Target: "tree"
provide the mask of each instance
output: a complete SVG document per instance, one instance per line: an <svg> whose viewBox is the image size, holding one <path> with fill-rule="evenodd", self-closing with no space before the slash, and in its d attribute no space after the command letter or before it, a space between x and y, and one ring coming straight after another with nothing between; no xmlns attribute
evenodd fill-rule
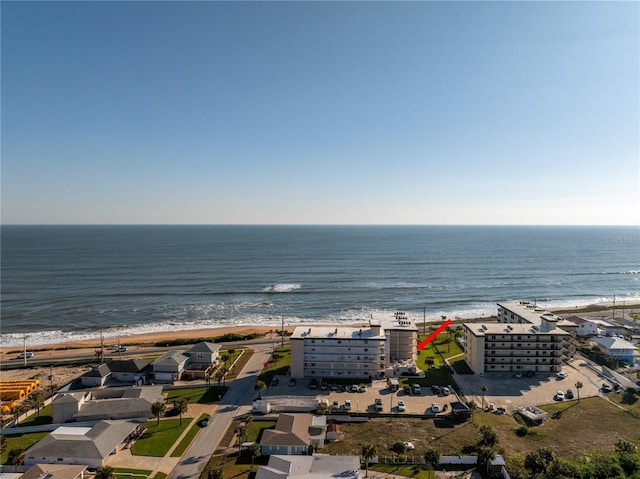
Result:
<svg viewBox="0 0 640 479"><path fill-rule="evenodd" d="M484 412L484 408L485 394L488 390L488 387L485 385L483 385L481 389L482 391L482 409Z"/></svg>
<svg viewBox="0 0 640 479"><path fill-rule="evenodd" d="M212 469L211 468L208 472L208 479L223 479L223 468L219 466Z"/></svg>
<svg viewBox="0 0 640 479"><path fill-rule="evenodd" d="M583 383L579 381L575 383L575 386L578 397L578 402L580 402L580 390L583 386Z"/></svg>
<svg viewBox="0 0 640 479"><path fill-rule="evenodd" d="M265 383L263 381L259 380L257 381L256 382L254 388L258 393L259 395L259 399L262 399L261 394L262 391L267 389L267 387Z"/></svg>
<svg viewBox="0 0 640 479"><path fill-rule="evenodd" d="M214 377L217 381L218 383L218 387L222 386L221 385L222 379L223 379L225 374L224 369L225 368L221 367L216 370Z"/></svg>
<svg viewBox="0 0 640 479"><path fill-rule="evenodd" d="M238 447L240 447L241 443L244 442L242 438L246 438L247 434L247 425L244 423L239 423L241 424L237 427L235 431L237 435L238 443Z"/></svg>
<svg viewBox="0 0 640 479"><path fill-rule="evenodd" d="M427 357L425 360L425 364L430 368L432 368L434 365L435 361L433 357Z"/></svg>
<svg viewBox="0 0 640 479"><path fill-rule="evenodd" d="M0 438L0 454L4 453L8 446L8 441L5 435L1 435Z"/></svg>
<svg viewBox="0 0 640 479"><path fill-rule="evenodd" d="M16 466L15 467L14 471L17 472L17 466L24 464L25 456L25 449L22 447L15 447L10 449L8 453L7 460L7 464Z"/></svg>
<svg viewBox="0 0 640 479"><path fill-rule="evenodd" d="M436 449L430 448L425 451L424 456L425 462L433 468L435 469L435 467L439 464L440 460L440 452Z"/></svg>
<svg viewBox="0 0 640 479"><path fill-rule="evenodd" d="M115 479L115 477L114 468L110 466L101 466L96 470L95 479Z"/></svg>
<svg viewBox="0 0 640 479"><path fill-rule="evenodd" d="M480 467L480 465L486 465L488 461L493 460L496 456L496 452L492 447L481 446L476 448L477 458L477 463ZM485 468L486 471L486 466Z"/></svg>
<svg viewBox="0 0 640 479"><path fill-rule="evenodd" d="M40 409L43 403L43 392L40 390L35 390L30 393L29 398L30 402L37 411L37 415L39 418L40 410Z"/></svg>
<svg viewBox="0 0 640 479"><path fill-rule="evenodd" d="M19 419L20 415L24 412L24 406L21 404L17 404L13 409L13 413L15 417L15 424L17 427Z"/></svg>
<svg viewBox="0 0 640 479"><path fill-rule="evenodd" d="M376 449L374 445L368 443L362 446L361 455L363 460L365 464L365 468L366 472L365 477L368 477L368 470L369 460L376 455Z"/></svg>
<svg viewBox="0 0 640 479"><path fill-rule="evenodd" d="M254 442L249 446L247 451L251 459L251 466L250 471L253 471L254 462L256 458L260 457L261 453L261 451L260 446L256 443Z"/></svg>
<svg viewBox="0 0 640 479"><path fill-rule="evenodd" d="M531 470L532 474L546 474L548 468L555 459L555 454L551 450L541 447L536 450L530 452L525 456L524 467Z"/></svg>
<svg viewBox="0 0 640 479"><path fill-rule="evenodd" d="M184 398L179 398L181 399L177 399L174 403L174 406L178 412L179 413L180 421L180 426L182 423L182 415L188 411L188 400Z"/></svg>
<svg viewBox="0 0 640 479"><path fill-rule="evenodd" d="M162 401L158 401L154 403L153 403L151 407L151 411L154 416L156 416L157 420L157 424L159 424L159 420L161 415L166 411L166 406L164 402Z"/></svg>
<svg viewBox="0 0 640 479"><path fill-rule="evenodd" d="M482 446L492 447L496 445L498 441L498 437L495 431L488 425L484 425L480 427L481 438L479 444Z"/></svg>
<svg viewBox="0 0 640 479"><path fill-rule="evenodd" d="M407 445L402 441L398 441L394 442L391 448L392 450L398 454L402 454L406 453L407 449Z"/></svg>

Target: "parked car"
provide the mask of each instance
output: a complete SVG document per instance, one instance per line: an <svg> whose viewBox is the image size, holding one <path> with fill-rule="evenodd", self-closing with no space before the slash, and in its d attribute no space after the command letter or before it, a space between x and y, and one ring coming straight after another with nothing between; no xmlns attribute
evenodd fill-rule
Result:
<svg viewBox="0 0 640 479"><path fill-rule="evenodd" d="M398 403L397 408L398 412L405 412L406 410L406 406L404 402L405 401L400 400Z"/></svg>
<svg viewBox="0 0 640 479"><path fill-rule="evenodd" d="M411 385L411 389L412 393L417 395L421 395L421 388L419 384L415 383Z"/></svg>
<svg viewBox="0 0 640 479"><path fill-rule="evenodd" d="M574 394L572 390L573 389L567 389L565 396L566 399L572 399L574 398Z"/></svg>
<svg viewBox="0 0 640 479"><path fill-rule="evenodd" d="M34 353L30 351L25 351L27 352L21 352L17 355L17 359L20 359L31 358L35 355Z"/></svg>
<svg viewBox="0 0 640 479"><path fill-rule="evenodd" d="M380 398L376 398L375 401L375 407L377 411L381 411L383 410L383 406L382 401Z"/></svg>
<svg viewBox="0 0 640 479"><path fill-rule="evenodd" d="M411 394L411 387L407 385L406 384L403 388L403 390L404 394L409 395Z"/></svg>
<svg viewBox="0 0 640 479"><path fill-rule="evenodd" d="M432 385L431 388L432 393L438 395L441 393L441 388L437 385Z"/></svg>
<svg viewBox="0 0 640 479"><path fill-rule="evenodd" d="M330 385L330 390L333 391L337 391L338 389L338 388L337 384L333 383L331 384Z"/></svg>
<svg viewBox="0 0 640 479"><path fill-rule="evenodd" d="M438 403L432 403L431 405L431 409L433 413L439 413L441 411Z"/></svg>
<svg viewBox="0 0 640 479"><path fill-rule="evenodd" d="M612 388L609 384L605 383L603 383L602 386L602 390L604 393L608 393L612 392Z"/></svg>
<svg viewBox="0 0 640 479"><path fill-rule="evenodd" d="M357 390L359 393L363 393L367 392L367 387L364 385L360 385Z"/></svg>
<svg viewBox="0 0 640 479"><path fill-rule="evenodd" d="M328 389L328 385L326 381L321 381L320 388L322 390L326 390Z"/></svg>
<svg viewBox="0 0 640 479"><path fill-rule="evenodd" d="M442 387L441 390L443 396L448 396L450 393L450 391L448 387Z"/></svg>
<svg viewBox="0 0 640 479"><path fill-rule="evenodd" d="M309 385L310 389L317 389L318 385L318 381L317 378L312 378Z"/></svg>
<svg viewBox="0 0 640 479"><path fill-rule="evenodd" d="M209 425L210 421L210 416L207 416L202 420L201 425L203 427L207 427Z"/></svg>
<svg viewBox="0 0 640 479"><path fill-rule="evenodd" d="M412 442L406 441L403 443L407 450L414 450L415 448L414 444Z"/></svg>
<svg viewBox="0 0 640 479"><path fill-rule="evenodd" d="M562 371L558 372L557 375L556 375L558 379L565 379L568 375L569 374L565 371Z"/></svg>
<svg viewBox="0 0 640 479"><path fill-rule="evenodd" d="M563 401L565 397L563 391L558 391L554 399L558 401Z"/></svg>
<svg viewBox="0 0 640 479"><path fill-rule="evenodd" d="M297 382L298 381L294 378L291 378L288 384L288 386L296 386Z"/></svg>
<svg viewBox="0 0 640 479"><path fill-rule="evenodd" d="M272 378L271 385L272 386L277 386L279 383L279 377L280 376L276 375Z"/></svg>
<svg viewBox="0 0 640 479"><path fill-rule="evenodd" d="M344 405L344 410L346 411L350 411L352 408L352 401L350 400L345 400Z"/></svg>
<svg viewBox="0 0 640 479"><path fill-rule="evenodd" d="M336 400L337 401L333 401L332 406L332 410L334 410L335 411L340 409L340 405L338 401Z"/></svg>

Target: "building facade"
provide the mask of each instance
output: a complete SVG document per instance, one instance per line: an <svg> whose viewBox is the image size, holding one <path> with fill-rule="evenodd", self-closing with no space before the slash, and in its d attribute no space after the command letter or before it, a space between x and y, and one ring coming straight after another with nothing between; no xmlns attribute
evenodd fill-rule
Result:
<svg viewBox="0 0 640 479"><path fill-rule="evenodd" d="M417 356L417 328L404 313L398 313L388 316L372 317L368 327L297 327L291 338L291 378L313 377L334 378L357 378L368 379L385 376L398 369L399 365L414 369Z"/></svg>
<svg viewBox="0 0 640 479"><path fill-rule="evenodd" d="M465 361L475 373L514 371L512 372L557 372L561 370L563 362L572 358L575 351L572 333L561 328L562 318L526 302L498 304L498 323L465 323Z"/></svg>

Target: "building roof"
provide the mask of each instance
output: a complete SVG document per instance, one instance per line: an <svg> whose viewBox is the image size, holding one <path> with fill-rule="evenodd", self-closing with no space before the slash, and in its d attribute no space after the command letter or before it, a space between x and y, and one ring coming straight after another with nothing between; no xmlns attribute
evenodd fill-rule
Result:
<svg viewBox="0 0 640 479"><path fill-rule="evenodd" d="M58 393L55 397L53 402L57 404L68 403L76 403L80 402L84 399L88 392L78 391L74 392L70 392Z"/></svg>
<svg viewBox="0 0 640 479"><path fill-rule="evenodd" d="M592 339L594 341L598 344L610 350L613 349L630 350L636 352L636 347L631 343L623 339L616 337L607 337L599 336Z"/></svg>
<svg viewBox="0 0 640 479"><path fill-rule="evenodd" d="M483 336L487 334L504 335L552 335L569 336L569 333L561 329L556 328L551 330L543 329L538 326L531 324L519 324L499 323L489 322L487 323L464 323L464 326L471 331L470 332L476 336Z"/></svg>
<svg viewBox="0 0 640 479"><path fill-rule="evenodd" d="M382 340L386 339L384 332L377 334L372 329L366 328L344 327L312 326L314 327L296 327L290 339L352 339L358 340L361 339L378 339Z"/></svg>
<svg viewBox="0 0 640 479"><path fill-rule="evenodd" d="M524 301L508 301L510 302L497 303L498 306L514 313L528 322L535 325L539 325L542 323L543 319L548 322L560 321L562 318L552 313L537 305Z"/></svg>
<svg viewBox="0 0 640 479"><path fill-rule="evenodd" d="M144 386L142 387L118 388L110 388L92 392L91 397L92 399L85 402L74 416L75 420L82 420L85 418L94 418L101 417L107 419L115 416L122 417L126 414L126 416L132 418L145 417L149 416L152 404L158 401L163 401L162 386Z"/></svg>
<svg viewBox="0 0 640 479"><path fill-rule="evenodd" d="M50 464L36 464L27 470L21 477L21 479L75 479L83 475L87 468L85 465Z"/></svg>
<svg viewBox="0 0 640 479"><path fill-rule="evenodd" d="M310 444L309 435L309 430L313 422L312 415L308 414L280 414L276 424L275 429L267 429L263 431L262 437L260 445L279 446L306 446Z"/></svg>
<svg viewBox="0 0 640 479"><path fill-rule="evenodd" d="M90 459L104 459L122 442L134 431L138 424L130 421L101 421L91 428L63 426L57 429L27 450L25 455L32 458L49 457L85 458Z"/></svg>
<svg viewBox="0 0 640 479"><path fill-rule="evenodd" d="M358 476L343 474L349 471L359 471L360 467L360 456L344 456L320 454L315 454L311 456L277 455L270 456L268 466L260 466L256 475L256 479L285 479L289 478L320 479L328 479L338 477L345 477L353 478Z"/></svg>
<svg viewBox="0 0 640 479"><path fill-rule="evenodd" d="M169 367L177 366L186 362L189 358L185 353L185 351L179 350L175 350L171 351L168 351L160 357L151 363L153 367L160 366L171 366Z"/></svg>
<svg viewBox="0 0 640 479"><path fill-rule="evenodd" d="M200 342L195 344L188 349L186 353L209 353L214 354L218 352L220 348L220 345L208 342Z"/></svg>
<svg viewBox="0 0 640 479"><path fill-rule="evenodd" d="M103 378L109 375L111 372L110 368L104 363L98 366L93 368L82 375L81 377L90 377Z"/></svg>
<svg viewBox="0 0 640 479"><path fill-rule="evenodd" d="M108 360L106 364L109 368L111 372L120 373L139 373L143 371L150 363L151 365L151 360L145 359L131 359L127 360Z"/></svg>

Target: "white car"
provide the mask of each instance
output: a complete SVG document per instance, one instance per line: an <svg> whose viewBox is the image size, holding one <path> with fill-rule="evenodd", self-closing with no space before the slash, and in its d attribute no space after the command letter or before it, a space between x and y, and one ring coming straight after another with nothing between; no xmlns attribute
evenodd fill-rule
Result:
<svg viewBox="0 0 640 479"><path fill-rule="evenodd" d="M350 411L352 407L352 401L350 400L345 400L344 406L344 410L346 411Z"/></svg>
<svg viewBox="0 0 640 479"><path fill-rule="evenodd" d="M406 441L404 444L407 450L414 450L415 448L414 444L411 442Z"/></svg>
<svg viewBox="0 0 640 479"><path fill-rule="evenodd" d="M403 400L399 400L398 403L397 408L398 412L405 412L406 410L406 406L404 401Z"/></svg>
<svg viewBox="0 0 640 479"><path fill-rule="evenodd" d="M560 379L565 379L568 375L569 374L565 371L561 371L557 373L557 378Z"/></svg>
<svg viewBox="0 0 640 479"><path fill-rule="evenodd" d="M441 411L438 403L432 403L431 405L431 409L433 413L439 413Z"/></svg>
<svg viewBox="0 0 640 479"><path fill-rule="evenodd" d="M30 351L25 351L27 352L21 352L17 355L17 359L19 359L32 358L34 355L34 353Z"/></svg>
<svg viewBox="0 0 640 479"><path fill-rule="evenodd" d="M555 400L559 401L563 401L565 397L563 391L559 391L556 393Z"/></svg>

